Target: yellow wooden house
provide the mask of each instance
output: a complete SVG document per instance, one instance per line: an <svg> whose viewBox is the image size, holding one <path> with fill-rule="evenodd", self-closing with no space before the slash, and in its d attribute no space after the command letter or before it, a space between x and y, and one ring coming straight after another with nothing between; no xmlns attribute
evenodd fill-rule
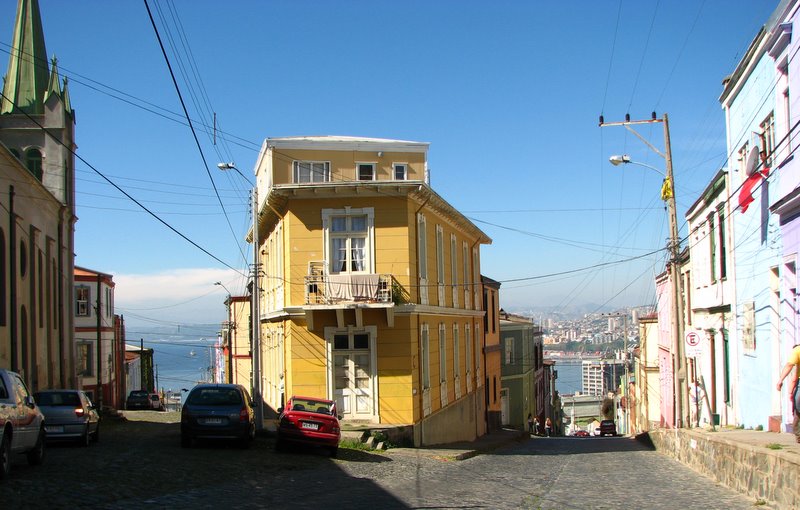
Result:
<svg viewBox="0 0 800 510"><path fill-rule="evenodd" d="M344 422L406 426L416 446L472 439L486 432L483 289L480 274L480 246L492 242L484 233L429 186L427 162L428 143L383 139L322 136L265 139L255 167L258 192L258 222L261 358L261 393L266 404L275 410L292 395L335 398Z"/></svg>

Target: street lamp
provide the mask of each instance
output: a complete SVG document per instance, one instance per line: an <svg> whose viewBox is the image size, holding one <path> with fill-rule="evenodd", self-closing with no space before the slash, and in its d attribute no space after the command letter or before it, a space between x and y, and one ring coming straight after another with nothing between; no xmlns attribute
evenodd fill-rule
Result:
<svg viewBox="0 0 800 510"><path fill-rule="evenodd" d="M684 419L683 413L686 408L684 401L685 360L683 354L683 327L681 281L681 277L679 269L680 239L678 231L677 214L675 199L671 149L668 117L666 112L660 120L654 112L651 119L631 121L629 116L622 122L605 123L601 115L600 120L600 126L620 125L624 127L665 160L666 171L662 172L655 167L642 163L632 161L628 155L614 155L608 160L615 166L622 164L633 164L654 170L664 177L661 193L661 197L667 204L669 217L670 235L668 246L670 253L669 267L671 272L673 297L671 305L674 359L673 383L675 415L675 428L681 427L689 421ZM664 138L665 144L664 153L658 150L630 126L638 124L651 124L662 123L664 127Z"/></svg>
<svg viewBox="0 0 800 510"><path fill-rule="evenodd" d="M258 188L256 184L252 190L252 210L253 222L252 226L253 232L253 284L251 296L252 361L253 397L255 405L256 430L263 430L263 406L261 372L261 354L260 315L259 307L260 301L260 286L258 285L259 267L258 205L257 192ZM232 162L228 163L222 162L217 165L221 171L234 170L251 185L252 183Z"/></svg>

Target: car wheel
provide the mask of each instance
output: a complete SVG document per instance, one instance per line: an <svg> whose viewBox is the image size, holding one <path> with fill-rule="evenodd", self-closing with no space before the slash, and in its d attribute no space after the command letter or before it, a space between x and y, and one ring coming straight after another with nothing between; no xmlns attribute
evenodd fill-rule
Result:
<svg viewBox="0 0 800 510"><path fill-rule="evenodd" d="M91 439L92 442L97 443L99 440L99 434L100 430L99 423L96 428L94 433L92 434Z"/></svg>
<svg viewBox="0 0 800 510"><path fill-rule="evenodd" d="M181 436L181 447L186 448L190 448L192 445L192 440L191 436L186 433L182 433Z"/></svg>
<svg viewBox="0 0 800 510"><path fill-rule="evenodd" d="M85 429L82 435L80 436L79 441L80 446L84 447L88 447L90 445L91 439L89 432L89 425L87 424Z"/></svg>
<svg viewBox="0 0 800 510"><path fill-rule="evenodd" d="M9 474L11 465L10 438L7 434L3 434L2 439L0 442L0 479L6 478Z"/></svg>
<svg viewBox="0 0 800 510"><path fill-rule="evenodd" d="M44 428L40 428L39 434L37 440L35 447L27 453L27 458L29 465L38 465L42 464L45 454L45 433Z"/></svg>

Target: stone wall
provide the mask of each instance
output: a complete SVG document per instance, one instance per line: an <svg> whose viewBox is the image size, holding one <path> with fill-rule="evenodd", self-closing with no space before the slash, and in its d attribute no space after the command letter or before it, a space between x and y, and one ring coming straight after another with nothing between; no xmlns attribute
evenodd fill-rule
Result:
<svg viewBox="0 0 800 510"><path fill-rule="evenodd" d="M800 491L797 484L800 479L800 459L794 453L726 440L710 432L688 429L656 429L649 432L649 437L657 451L667 455L703 474L734 490L759 500L763 500L782 509L800 509Z"/></svg>

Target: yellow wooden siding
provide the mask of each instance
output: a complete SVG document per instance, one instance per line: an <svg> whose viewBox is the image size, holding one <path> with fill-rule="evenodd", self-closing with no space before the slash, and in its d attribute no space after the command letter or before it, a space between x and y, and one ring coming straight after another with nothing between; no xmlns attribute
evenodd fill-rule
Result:
<svg viewBox="0 0 800 510"><path fill-rule="evenodd" d="M338 182L356 180L356 163L376 163L377 180L394 180L393 170L393 163L407 163L407 180L424 180L425 158L425 153L407 152L384 152L381 157L377 157L377 152L283 149L273 149L273 183L278 184L286 184L293 183L293 161L309 161L330 162L331 181Z"/></svg>

